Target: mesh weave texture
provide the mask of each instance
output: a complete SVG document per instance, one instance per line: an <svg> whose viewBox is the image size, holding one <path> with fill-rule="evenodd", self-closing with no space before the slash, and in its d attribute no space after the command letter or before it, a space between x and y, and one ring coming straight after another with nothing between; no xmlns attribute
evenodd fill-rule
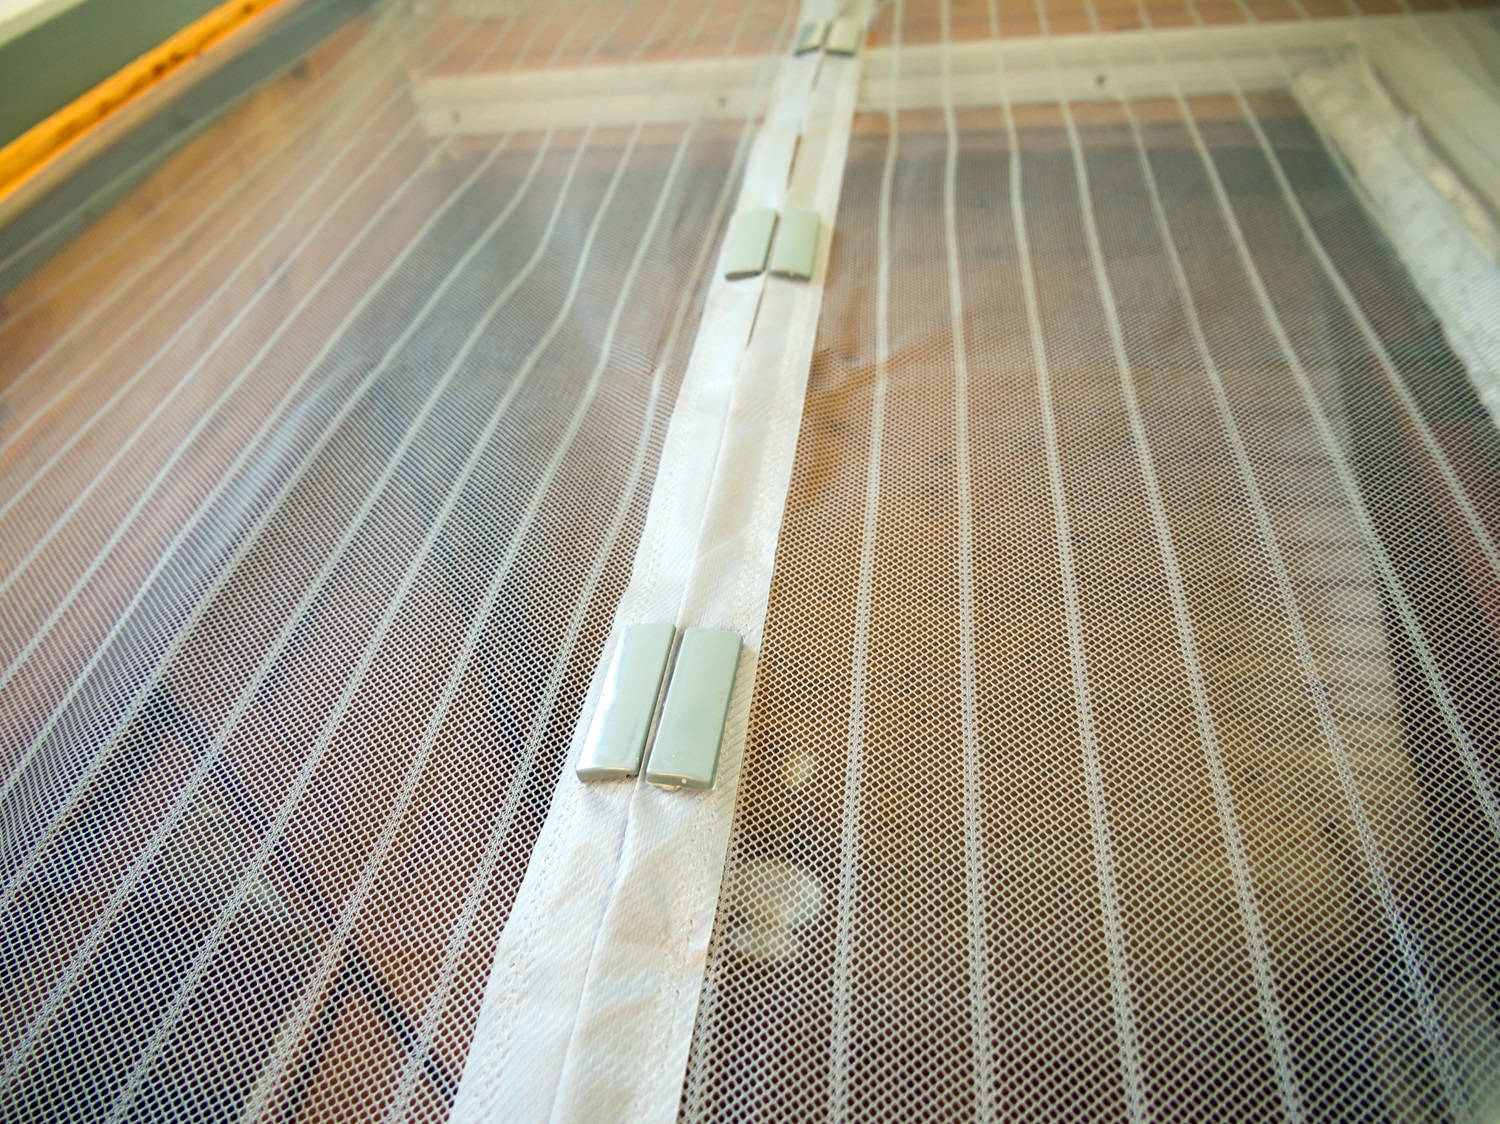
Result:
<svg viewBox="0 0 1500 1124"><path fill-rule="evenodd" d="M682 1098L683 1120L1482 1119L1500 1107L1500 762L1500 443L1435 321L1318 137L1287 96L905 112L857 117L766 629L730 850ZM543 822L642 527L661 446L756 118L442 135L413 99L424 79L781 55L797 18L784 0L422 1L355 21L193 143L11 293L0 312L0 1117L18 1120L445 1118L464 1065L490 960ZM1372 14L1397 0L961 1L879 6L868 46Z"/></svg>
<svg viewBox="0 0 1500 1124"><path fill-rule="evenodd" d="M1435 324L1307 123L1287 99L1258 98L1253 111L1303 210L1420 409L1414 422L1303 237L1248 121L1220 101L1191 102L1204 153L1171 103L1078 112L1076 150L1057 107L1028 109L1011 141L1000 112L959 113L950 135L942 111L858 118L771 599L736 817L683 1101L682 1119L1443 1119L1495 1105L1500 1082L1494 797L1500 585L1412 429L1427 425L1489 533L1496 529L1500 443ZM1127 371L1114 356L1103 290L1112 299ZM1083 210L1092 207L1104 274L1096 276ZM1252 292L1252 270L1267 291L1269 318ZM1471 769L1454 730L1478 750ZM1018 174L1020 224L1007 188Z"/></svg>
<svg viewBox="0 0 1500 1124"><path fill-rule="evenodd" d="M424 74L770 53L786 28L785 4L581 3L357 22L178 157L122 209L7 299L0 549L0 895L0 1115L12 1120L445 1118L463 1063L494 944L524 871L639 536L660 448L754 120L442 138L423 135L409 85Z"/></svg>

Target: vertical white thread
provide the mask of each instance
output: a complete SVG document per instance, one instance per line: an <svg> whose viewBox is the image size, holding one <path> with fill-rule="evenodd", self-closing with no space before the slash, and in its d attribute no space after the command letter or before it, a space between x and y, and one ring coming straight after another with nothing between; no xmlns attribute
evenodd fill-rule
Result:
<svg viewBox="0 0 1500 1124"><path fill-rule="evenodd" d="M1058 543L1060 577L1067 625L1070 669L1076 704L1094 857L1126 1111L1134 1124L1144 1124L1148 1114L1143 1068L1104 786L1093 717L1076 570L1049 369L1030 254L1021 183L1021 153L1003 65L997 52L997 68L1010 151L1010 196L1029 330L1035 360L1044 447ZM1044 38L1050 36L1043 4L1037 3Z"/></svg>
<svg viewBox="0 0 1500 1124"><path fill-rule="evenodd" d="M1284 1110L1289 1121L1305 1120L1305 1110L1286 1034L1286 1028L1251 871L1219 745L1217 731L1207 694L1181 568L1136 392L1113 291L1106 268L1092 201L1092 189L1072 109L1059 87L1059 97L1070 142L1084 230L1141 473L1153 529L1164 570L1195 717L1209 771L1216 810L1224 840L1249 953L1263 1028L1266 1034ZM1096 37L1099 27L1092 0L1086 2ZM1120 103L1130 113L1122 96Z"/></svg>
<svg viewBox="0 0 1500 1124"><path fill-rule="evenodd" d="M850 1119L849 1048L852 1035L851 998L854 985L855 900L859 890L859 837L862 808L861 779L875 557L889 365L891 256L890 249L891 203L899 144L898 97L904 0L896 0L892 18L893 60L887 122L887 148L882 174L877 222L878 274L876 297L876 358L861 535L851 666L851 687L844 800L840 829L839 877L833 978L832 1028L830 1038L830 1116L836 1123Z"/></svg>
<svg viewBox="0 0 1500 1124"><path fill-rule="evenodd" d="M949 0L942 0L940 9L943 53L943 108L947 138L943 208L955 383L955 457L958 528L960 707L964 809L964 847L966 878L966 913L970 1008L973 1025L976 1104L980 1121L990 1122L996 1118L996 1088L992 1026L986 882L984 867L980 746L976 668L973 497L969 410L969 384L955 199L959 140L953 108L951 64L951 17Z"/></svg>

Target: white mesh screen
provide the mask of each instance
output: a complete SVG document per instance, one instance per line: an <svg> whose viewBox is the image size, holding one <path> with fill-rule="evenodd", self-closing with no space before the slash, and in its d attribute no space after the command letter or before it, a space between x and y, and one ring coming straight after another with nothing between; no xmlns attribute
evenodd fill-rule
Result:
<svg viewBox="0 0 1500 1124"><path fill-rule="evenodd" d="M944 108L857 114L756 680L729 850L692 1042L679 1107L682 1120L1207 1119L1484 1120L1500 1112L1500 550L1500 440L1431 310L1291 94L1118 98L1105 32L1374 14L1386 1L966 2L879 4L867 41L894 92L902 49L1007 37L1095 36L1100 68L1088 101L1003 107L1004 76ZM785 0L418 1L357 19L191 144L2 300L0 346L0 1116L18 1120L446 1118L463 1071L492 957L544 822L637 546L719 244L770 84L800 16ZM1160 83L1213 59L1207 35ZM0 250L4 271L47 239ZM726 96L702 97L722 61Z"/></svg>
<svg viewBox="0 0 1500 1124"><path fill-rule="evenodd" d="M6 300L0 526L0 708L5 782L1 793L0 1114L15 1120L445 1117L461 1071L493 946L523 874L631 559L704 292L754 119L442 137L420 128L408 77L770 54L789 27L784 4L625 3L462 10L358 23L248 102Z"/></svg>
<svg viewBox="0 0 1500 1124"><path fill-rule="evenodd" d="M1172 102L1077 108L1079 148L1093 194L1082 198L1070 136L1055 106L1020 110L1015 150L1000 111L918 112L857 118L766 631L733 834L683 1099L682 1119L1448 1119L1493 1108L1500 1081L1494 795L1499 587L1489 537L1500 518L1496 434L1434 322L1308 124L1288 99L1257 98L1253 110L1304 212L1417 406L1410 413L1304 238L1250 126L1227 99L1192 102L1208 166ZM1430 448L1440 451L1485 534L1477 538L1440 474ZM1100 281L1113 302L1127 373L1115 357ZM1092 207L1103 271L1097 277L1083 207Z"/></svg>

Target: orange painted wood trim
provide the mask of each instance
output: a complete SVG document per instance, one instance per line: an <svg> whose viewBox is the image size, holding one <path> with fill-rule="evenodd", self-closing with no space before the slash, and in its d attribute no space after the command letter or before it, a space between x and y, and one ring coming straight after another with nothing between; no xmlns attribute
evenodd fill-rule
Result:
<svg viewBox="0 0 1500 1124"><path fill-rule="evenodd" d="M0 149L0 202L7 198L94 129L222 41L289 0L228 0Z"/></svg>

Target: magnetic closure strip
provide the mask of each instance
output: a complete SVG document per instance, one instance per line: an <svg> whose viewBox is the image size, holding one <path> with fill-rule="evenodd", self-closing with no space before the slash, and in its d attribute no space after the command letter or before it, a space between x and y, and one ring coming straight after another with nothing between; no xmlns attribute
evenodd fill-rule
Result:
<svg viewBox="0 0 1500 1124"><path fill-rule="evenodd" d="M638 773L676 628L667 622L630 625L623 632L614 653L575 772L585 782L628 778Z"/></svg>
<svg viewBox="0 0 1500 1124"><path fill-rule="evenodd" d="M811 280L816 262L820 224L819 216L813 211L787 211L782 215L771 258L770 271L773 275L798 280Z"/></svg>
<svg viewBox="0 0 1500 1124"><path fill-rule="evenodd" d="M689 629L684 632L645 776L649 783L667 788L710 789L714 783L725 721L742 642L739 634L729 630Z"/></svg>
<svg viewBox="0 0 1500 1124"><path fill-rule="evenodd" d="M802 55L822 48L829 32L829 22L824 20L815 20L803 24L793 51L794 55Z"/></svg>
<svg viewBox="0 0 1500 1124"><path fill-rule="evenodd" d="M834 21L827 35L825 49L827 54L848 56L856 53L860 43L863 28L859 20L851 17L843 17Z"/></svg>
<svg viewBox="0 0 1500 1124"><path fill-rule="evenodd" d="M726 255L725 277L731 281L756 276L765 270L773 234L777 224L777 212L772 209L759 209L742 213L735 218Z"/></svg>

